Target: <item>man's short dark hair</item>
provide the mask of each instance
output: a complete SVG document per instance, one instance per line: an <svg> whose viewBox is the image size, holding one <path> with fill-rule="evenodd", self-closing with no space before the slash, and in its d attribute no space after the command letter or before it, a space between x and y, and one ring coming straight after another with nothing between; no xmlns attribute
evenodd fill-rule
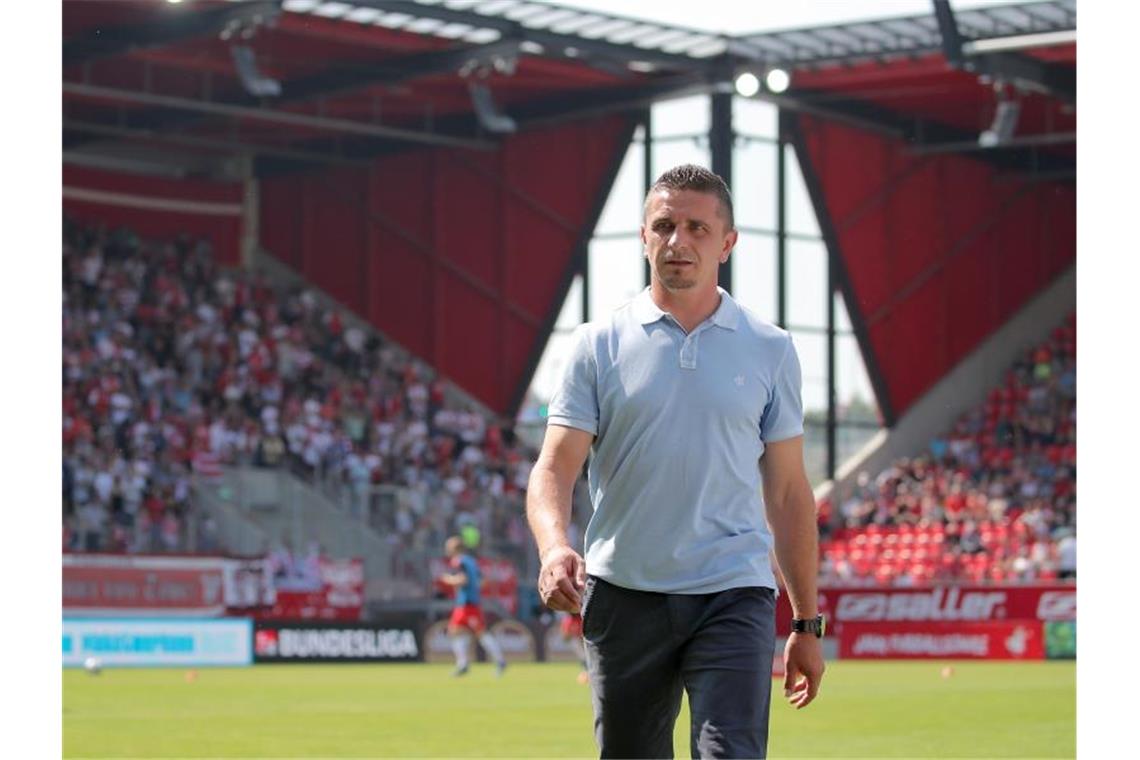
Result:
<svg viewBox="0 0 1140 760"><path fill-rule="evenodd" d="M643 215L648 211L650 200L654 194L662 190L687 190L715 195L719 201L723 217L727 220L727 230L734 230L734 214L731 193L725 182L720 176L701 166L690 164L683 164L670 169L659 176L650 189L645 199Z"/></svg>

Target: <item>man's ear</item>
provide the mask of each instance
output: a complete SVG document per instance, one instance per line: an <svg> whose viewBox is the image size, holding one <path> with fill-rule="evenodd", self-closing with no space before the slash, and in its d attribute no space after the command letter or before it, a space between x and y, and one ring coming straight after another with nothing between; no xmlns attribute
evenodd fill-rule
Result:
<svg viewBox="0 0 1140 760"><path fill-rule="evenodd" d="M738 238L738 231L734 229L728 233L725 239L720 258L720 263L726 263L731 253L734 248Z"/></svg>

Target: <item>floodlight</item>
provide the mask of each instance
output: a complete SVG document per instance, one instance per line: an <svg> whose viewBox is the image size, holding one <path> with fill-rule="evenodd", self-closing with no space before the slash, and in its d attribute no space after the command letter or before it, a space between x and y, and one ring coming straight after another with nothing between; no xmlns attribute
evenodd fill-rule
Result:
<svg viewBox="0 0 1140 760"><path fill-rule="evenodd" d="M767 90L775 94L780 94L786 91L790 85L790 75L786 70L779 68L772 68L767 73L765 77L765 85Z"/></svg>
<svg viewBox="0 0 1140 760"><path fill-rule="evenodd" d="M753 97L759 92L760 86L760 82L757 76L753 72L745 71L736 77L735 82L735 90L740 96L747 97Z"/></svg>

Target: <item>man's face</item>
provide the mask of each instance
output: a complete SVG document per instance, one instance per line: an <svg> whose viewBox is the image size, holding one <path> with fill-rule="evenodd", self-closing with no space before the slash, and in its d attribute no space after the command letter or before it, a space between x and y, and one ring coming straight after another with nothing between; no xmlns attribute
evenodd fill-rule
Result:
<svg viewBox="0 0 1140 760"><path fill-rule="evenodd" d="M726 261L737 239L736 230L730 230L715 195L696 191L663 189L652 195L647 208L645 222L641 229L641 240L654 277L667 291L676 292L694 289L715 290L719 264Z"/></svg>

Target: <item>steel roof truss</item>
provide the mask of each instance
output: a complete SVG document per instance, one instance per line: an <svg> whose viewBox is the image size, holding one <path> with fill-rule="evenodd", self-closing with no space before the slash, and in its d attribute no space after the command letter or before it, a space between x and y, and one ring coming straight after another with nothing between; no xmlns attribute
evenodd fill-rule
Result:
<svg viewBox="0 0 1140 760"><path fill-rule="evenodd" d="M580 31L577 35L561 34L541 29L529 28L515 19L531 16L533 11L550 11L550 6L520 5L517 9L513 6L506 14L507 18L479 14L480 24L496 29L506 36L533 41L555 51L563 51L568 48L619 61L642 60L673 69L699 68L701 62L689 56L622 44L601 38L644 25L629 19L603 18L600 24ZM391 12L408 13L420 18L432 18L449 22L473 23L472 13L459 11L439 5L426 5L398 0L354 0L355 5L371 7ZM717 47L710 42L710 50Z"/></svg>
<svg viewBox="0 0 1140 760"><path fill-rule="evenodd" d="M354 120L332 118L266 108L247 107L158 94L69 82L64 82L63 93L100 99L177 109L214 115L288 125L328 132L336 132L421 143L480 149L490 149L496 147L493 142L426 131L387 126Z"/></svg>

